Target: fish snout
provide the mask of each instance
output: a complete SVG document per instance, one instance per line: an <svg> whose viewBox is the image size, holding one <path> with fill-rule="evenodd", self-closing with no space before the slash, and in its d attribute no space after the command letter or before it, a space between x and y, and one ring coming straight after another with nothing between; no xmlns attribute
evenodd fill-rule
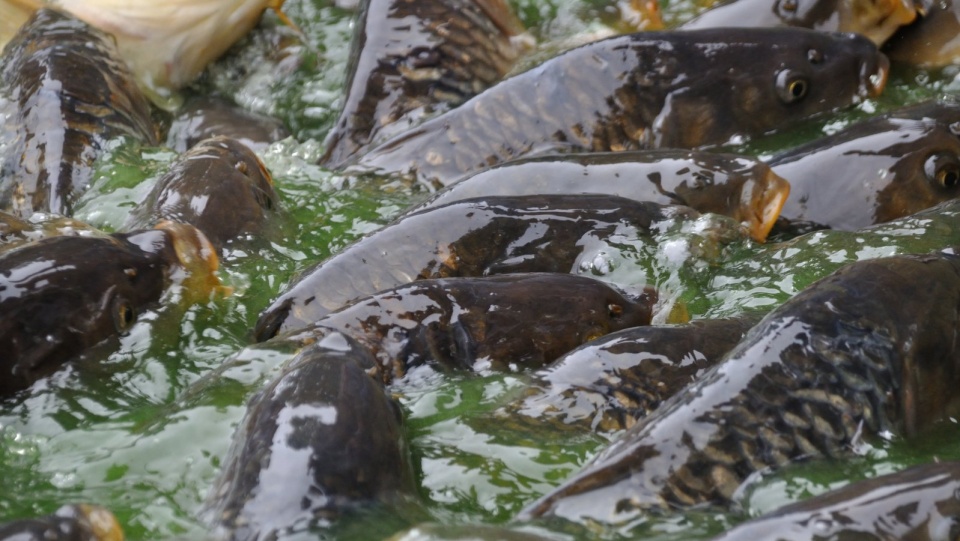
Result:
<svg viewBox="0 0 960 541"><path fill-rule="evenodd" d="M751 182L752 186L746 186L742 193L742 198L740 208L741 220L748 228L751 238L757 242L765 242L766 238L776 222L788 198L791 186L787 180L775 173L772 169L768 169L761 182Z"/></svg>
<svg viewBox="0 0 960 541"><path fill-rule="evenodd" d="M202 232L191 225L164 220L154 227L165 232L174 251L177 261L173 262L183 270L179 273L172 272L174 281L183 286L186 294L193 300L208 299L212 293L218 296L226 296L232 293L232 288L222 285L216 274L219 264L216 249Z"/></svg>
<svg viewBox="0 0 960 541"><path fill-rule="evenodd" d="M861 83L860 94L863 97L876 97L880 95L884 89L888 79L890 70L890 62L886 55L878 51L873 57L867 59L861 63L860 70L860 79Z"/></svg>

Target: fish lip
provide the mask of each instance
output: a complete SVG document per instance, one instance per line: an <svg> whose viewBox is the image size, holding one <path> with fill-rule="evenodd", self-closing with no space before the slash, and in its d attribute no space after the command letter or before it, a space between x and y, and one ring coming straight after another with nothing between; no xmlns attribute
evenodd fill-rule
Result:
<svg viewBox="0 0 960 541"><path fill-rule="evenodd" d="M744 207L747 211L748 227L751 236L755 241L763 243L774 226L788 198L791 187L788 181L771 170L767 170L763 182L758 182L750 192L743 195L750 197L749 201L745 201Z"/></svg>
<svg viewBox="0 0 960 541"><path fill-rule="evenodd" d="M884 89L888 80L890 69L890 63L888 58L883 53L877 52L875 58L871 61L864 62L861 67L861 94L870 97L878 97Z"/></svg>
<svg viewBox="0 0 960 541"><path fill-rule="evenodd" d="M124 535L121 527L114 514L105 508L98 506L86 504L80 504L76 506L81 520L86 523L97 541L123 541Z"/></svg>
<svg viewBox="0 0 960 541"><path fill-rule="evenodd" d="M180 281L193 295L208 296L213 293L225 296L232 292L231 288L221 285L220 281L216 274L219 267L219 261L216 248L199 229L193 226L168 220L164 220L156 224L155 229L160 229L167 233L179 265L189 275Z"/></svg>

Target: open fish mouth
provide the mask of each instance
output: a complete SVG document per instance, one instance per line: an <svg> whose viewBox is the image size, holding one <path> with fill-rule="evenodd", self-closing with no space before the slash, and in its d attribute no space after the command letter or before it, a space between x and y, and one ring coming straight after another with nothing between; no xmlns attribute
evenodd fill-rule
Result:
<svg viewBox="0 0 960 541"><path fill-rule="evenodd" d="M67 509L67 514L75 515L80 521L84 523L93 535L96 541L123 541L124 537L123 531L114 515L108 510L99 506L84 504L75 505ZM62 513L58 511L58 515Z"/></svg>
<svg viewBox="0 0 960 541"><path fill-rule="evenodd" d="M751 238L758 242L764 242L775 224L790 193L790 183L771 170L766 173L765 181L756 183L752 190L745 190L744 195L749 198L747 217L747 225Z"/></svg>
<svg viewBox="0 0 960 541"><path fill-rule="evenodd" d="M191 300L198 300L209 298L211 294L225 296L232 293L232 288L222 285L216 274L219 264L219 260L216 254L216 249L201 231L190 225L166 220L158 223L155 227L168 233L170 240L183 273L174 273L173 280L183 286L186 293Z"/></svg>
<svg viewBox="0 0 960 541"><path fill-rule="evenodd" d="M883 53L877 53L875 60L864 62L861 66L861 94L870 97L876 97L880 95L885 87L889 76L890 68L890 64L888 59Z"/></svg>

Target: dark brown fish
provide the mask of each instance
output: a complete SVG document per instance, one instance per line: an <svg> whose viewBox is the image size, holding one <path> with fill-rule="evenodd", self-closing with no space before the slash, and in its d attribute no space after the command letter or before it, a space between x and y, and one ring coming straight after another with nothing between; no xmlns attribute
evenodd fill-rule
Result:
<svg viewBox="0 0 960 541"><path fill-rule="evenodd" d="M29 221L9 213L0 211L0 253L29 242L52 236L106 236L106 233L101 232L89 225L74 219L56 215L34 215Z"/></svg>
<svg viewBox="0 0 960 541"><path fill-rule="evenodd" d="M852 230L910 215L960 195L960 103L941 101L913 106L859 122L841 131L779 154L768 161L773 170L791 182L791 193L781 212L782 219L788 222L806 222L836 229Z"/></svg>
<svg viewBox="0 0 960 541"><path fill-rule="evenodd" d="M238 140L255 151L262 150L272 143L283 139L291 135L280 120L246 110L224 99L210 96L200 96L187 100L173 119L167 132L166 146L178 152L183 153L205 139L222 136Z"/></svg>
<svg viewBox="0 0 960 541"><path fill-rule="evenodd" d="M852 34L831 34L796 28L765 29L744 28L638 33L606 39L567 51L520 75L509 78L458 107L382 144L359 160L356 169L408 175L431 186L448 185L467 174L521 156L552 151L616 151L646 148L693 148L724 144L733 138L759 135L811 116L844 107L882 90L887 75L888 61L867 38Z"/></svg>
<svg viewBox="0 0 960 541"><path fill-rule="evenodd" d="M713 541L752 541L766 539L775 539L783 541L817 541L826 539L872 541L905 540L918 541L941 541L958 539L960 531L960 462L947 462L916 466L900 472L853 483L798 503L786 506L769 514L735 527L718 537Z"/></svg>
<svg viewBox="0 0 960 541"><path fill-rule="evenodd" d="M37 211L69 215L76 197L89 184L93 163L102 152L107 140L126 135L148 144L157 144L157 138L148 103L119 54L112 37L66 14L48 8L37 11L4 50L0 75L5 92L16 108L10 119L14 139L6 156L0 177L0 208L25 217Z"/></svg>
<svg viewBox="0 0 960 541"><path fill-rule="evenodd" d="M290 337L296 340L314 340L316 336L335 331L349 335L370 350L379 362L382 378L386 384L404 376L410 368L425 364L446 369L512 369L539 368L581 344L621 329L649 324L658 293L648 287L637 299L629 298L605 283L591 278L563 273L525 273L508 275L421 280L377 293L322 318Z"/></svg>
<svg viewBox="0 0 960 541"><path fill-rule="evenodd" d="M650 150L604 153L562 154L515 160L474 174L444 189L417 209L430 208L469 198L512 195L597 193L616 195L640 201L685 205L703 213L715 213L729 216L746 225L755 241L763 242L774 224L789 193L789 184L770 170L769 166L755 159L740 155L676 150Z"/></svg>
<svg viewBox="0 0 960 541"><path fill-rule="evenodd" d="M523 27L506 0L366 0L362 4L351 56L350 74L341 114L326 140L326 152L320 163L331 168L339 167L388 135L398 133L418 123L424 115L443 112L462 103L502 79L522 51L516 36L523 32Z"/></svg>
<svg viewBox="0 0 960 541"><path fill-rule="evenodd" d="M124 228L130 230L151 226L165 220L192 225L202 231L219 251L225 244L242 236L259 233L278 204L278 196L274 189L271 175L253 151L241 142L225 137L216 137L199 143L182 155L156 183L149 195L134 209Z"/></svg>
<svg viewBox="0 0 960 541"><path fill-rule="evenodd" d="M956 64L960 59L960 44L956 38L960 32L960 3L950 0L940 0L936 2L926 2L925 13L912 24L900 30L886 44L884 50L891 60L899 64L905 64L928 69L934 69Z"/></svg>
<svg viewBox="0 0 960 541"><path fill-rule="evenodd" d="M572 428L611 432L631 427L654 410L664 401L691 383L702 373L719 362L722 357L734 347L759 318L754 316L720 320L701 320L679 325L661 325L630 328L609 334L578 347L532 375L530 385L522 397L495 411L495 422L508 425L519 425L527 430L548 427Z"/></svg>
<svg viewBox="0 0 960 541"><path fill-rule="evenodd" d="M522 518L551 515L574 519L618 523L651 508L672 509L701 505L727 505L738 488L755 472L778 468L791 461L825 456L844 457L858 440L884 432L910 437L946 416L955 416L960 405L956 389L960 381L960 355L957 338L960 330L960 256L942 253L922 256L900 256L853 263L810 286L763 319L723 361L632 428L567 481L523 510Z"/></svg>
<svg viewBox="0 0 960 541"><path fill-rule="evenodd" d="M828 32L854 32L864 35L878 46L883 45L901 26L909 24L917 18L918 6L911 0L726 0L677 27L681 29L695 29L725 27L799 27Z"/></svg>
<svg viewBox="0 0 960 541"><path fill-rule="evenodd" d="M277 534L292 526L304 527L311 521L332 519L347 510L376 502L389 503L416 494L413 470L403 434L400 408L379 382L365 371L375 368L376 362L366 349L345 335L333 332L295 357L279 376L250 401L246 415L234 435L233 444L220 475L207 499L205 514L224 537L233 540L274 539Z"/></svg>
<svg viewBox="0 0 960 541"><path fill-rule="evenodd" d="M0 524L0 541L123 541L123 532L114 515L106 509L94 505L80 504L76 505L65 505L49 516L29 519L22 519Z"/></svg>
<svg viewBox="0 0 960 541"><path fill-rule="evenodd" d="M188 226L111 235L106 237L54 237L42 239L0 254L0 363L0 396L10 394L57 370L63 363L83 357L90 348L127 331L136 321L139 313L147 306L158 301L171 280L174 269L185 269L198 284L214 287L220 285L212 274L218 263L211 246L196 229ZM195 294L208 298L212 290L206 289Z"/></svg>
<svg viewBox="0 0 960 541"><path fill-rule="evenodd" d="M614 196L591 195L493 197L469 200L406 215L302 273L260 316L255 328L255 340L262 341L281 333L294 331L358 299L389 288L428 278L481 276L519 272L572 272L586 237L605 238L624 227L636 227L638 236L648 233L651 224L671 218L694 218L699 214L689 208L634 201Z"/></svg>

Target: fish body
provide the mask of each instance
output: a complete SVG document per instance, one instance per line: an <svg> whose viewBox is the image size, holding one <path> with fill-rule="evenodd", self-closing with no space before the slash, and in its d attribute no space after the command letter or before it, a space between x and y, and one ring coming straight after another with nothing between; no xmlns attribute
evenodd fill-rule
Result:
<svg viewBox="0 0 960 541"><path fill-rule="evenodd" d="M857 482L781 508L771 513L734 527L718 537L713 541L752 541L760 539L775 539L785 541L812 541L824 539L855 539L865 541L881 541L898 539L924 541L955 539L960 528L956 518L960 513L960 462L945 462L915 466L899 472Z"/></svg>
<svg viewBox="0 0 960 541"><path fill-rule="evenodd" d="M645 326L624 329L593 340L569 352L531 375L531 383L522 397L495 411L496 423L522 425L528 430L544 426L612 432L629 428L656 409L663 402L690 384L701 374L716 364L732 349L759 318L750 315L739 318L716 320L698 320L686 324Z"/></svg>
<svg viewBox="0 0 960 541"><path fill-rule="evenodd" d="M395 134L416 124L423 116L442 112L458 105L499 81L511 68L522 50L517 35L523 32L522 24L504 0L367 0L362 3L352 51L347 91L341 113L326 141L326 152L320 164L336 169L391 133Z"/></svg>
<svg viewBox="0 0 960 541"><path fill-rule="evenodd" d="M688 206L702 213L713 213L727 215L744 224L755 240L762 242L774 224L790 190L789 183L771 171L766 164L749 157L729 154L672 150L651 150L601 153L562 154L514 160L473 174L439 192L417 209L430 208L469 198L512 195L597 193L616 195L636 200Z"/></svg>
<svg viewBox="0 0 960 541"><path fill-rule="evenodd" d="M174 269L183 269L192 274L211 274L216 267L216 257L202 236L184 238L196 230L183 228L178 230L152 230L98 237L52 237L39 240L0 254L0 373L0 395L8 395L55 371L66 362L80 358L93 346L127 331L146 307L160 300L161 294L171 282Z"/></svg>
<svg viewBox="0 0 960 541"><path fill-rule="evenodd" d="M368 348L377 357L385 384L404 376L409 368L425 364L450 370L539 368L581 344L620 329L649 324L657 293L648 287L638 299L630 298L606 284L595 279L564 273L524 273L498 276L447 278L421 280L377 293L311 323L307 329L294 333L292 338L308 340L333 330L349 335Z"/></svg>
<svg viewBox="0 0 960 541"><path fill-rule="evenodd" d="M13 125L6 130L13 138L4 160L0 182L0 208L25 217L37 211L69 215L76 197L89 184L94 161L103 151L107 140L121 136L129 136L146 144L157 144L156 130L150 115L149 105L120 56L111 37L81 21L61 12L49 9L42 9L36 12L4 50L0 78L14 110L7 121Z"/></svg>
<svg viewBox="0 0 960 541"><path fill-rule="evenodd" d="M255 151L261 151L272 143L283 139L289 136L289 132L280 120L246 110L221 98L205 96L188 99L174 117L167 132L166 146L178 152L183 153L201 141L219 136L227 137L238 140Z"/></svg>
<svg viewBox="0 0 960 541"><path fill-rule="evenodd" d="M386 392L382 384L367 373L376 363L367 350L345 335L333 333L299 353L284 369L282 373L251 400L246 413L237 430L221 473L208 496L205 514L224 537L233 540L274 539L277 533L294 526L304 527L310 520L334 518L344 511L378 502L385 503L417 494L411 460L404 440L400 407Z"/></svg>
<svg viewBox="0 0 960 541"><path fill-rule="evenodd" d="M479 198L467 200L406 215L305 271L261 313L253 333L257 342L296 330L358 299L385 289L427 278L463 277L520 272L570 272L575 269L585 237L605 238L624 227L637 228L632 234L646 234L653 223L674 218L694 218L700 214L685 207L662 205L603 195L553 195Z"/></svg>
<svg viewBox="0 0 960 541"><path fill-rule="evenodd" d="M907 216L960 196L960 103L935 101L909 107L853 124L841 131L776 155L768 162L774 172L790 180L791 192L781 211L781 217L788 222L807 222L836 229L853 230Z"/></svg>
<svg viewBox="0 0 960 541"><path fill-rule="evenodd" d="M883 90L889 62L867 38L852 34L831 34L796 28L745 28L663 32L643 32L596 41L563 53L522 74L508 78L461 105L381 144L357 161L355 168L409 176L431 187L449 185L469 173L522 156L551 151L617 151L647 148L694 148L723 144L734 138L763 134L810 116L844 107Z"/></svg>
<svg viewBox="0 0 960 541"><path fill-rule="evenodd" d="M53 236L106 236L107 234L98 230L87 224L74 219L55 215L34 214L29 221L12 214L0 210L0 253L32 241Z"/></svg>
<svg viewBox="0 0 960 541"><path fill-rule="evenodd" d="M906 64L921 68L932 69L941 68L960 62L960 44L956 38L960 31L960 4L952 0L943 0L936 2L928 2L925 13L912 24L903 28L894 35L885 46L884 50L891 60L900 64Z"/></svg>
<svg viewBox="0 0 960 541"><path fill-rule="evenodd" d="M902 26L907 25L917 19L918 8L912 0L883 0L879 1L859 0L728 0L712 7L677 28L684 29L696 29L720 27L778 27L782 26L799 27L828 32L854 32L866 36L878 46L882 45Z"/></svg>
<svg viewBox="0 0 960 541"><path fill-rule="evenodd" d="M84 504L64 505L51 515L36 518L15 520L0 525L0 541L123 541L123 532L113 514L102 507Z"/></svg>
<svg viewBox="0 0 960 541"><path fill-rule="evenodd" d="M278 196L274 189L271 176L264 165L249 147L237 140L225 137L216 137L202 141L181 156L164 175L160 177L147 197L132 212L125 226L127 230L149 227L165 220L192 225L201 231L218 250L222 250L226 244L245 235L257 234L261 231L278 203Z"/></svg>
<svg viewBox="0 0 960 541"><path fill-rule="evenodd" d="M754 472L779 468L792 460L848 456L859 440L885 431L908 437L957 410L956 386L960 377L960 353L956 350L960 323L960 256L940 254L892 257L853 263L814 283L765 317L721 362L629 430L587 464L583 470L520 512L523 518L550 515L574 519L617 523L650 509L674 509L708 505L728 506L737 490Z"/></svg>

